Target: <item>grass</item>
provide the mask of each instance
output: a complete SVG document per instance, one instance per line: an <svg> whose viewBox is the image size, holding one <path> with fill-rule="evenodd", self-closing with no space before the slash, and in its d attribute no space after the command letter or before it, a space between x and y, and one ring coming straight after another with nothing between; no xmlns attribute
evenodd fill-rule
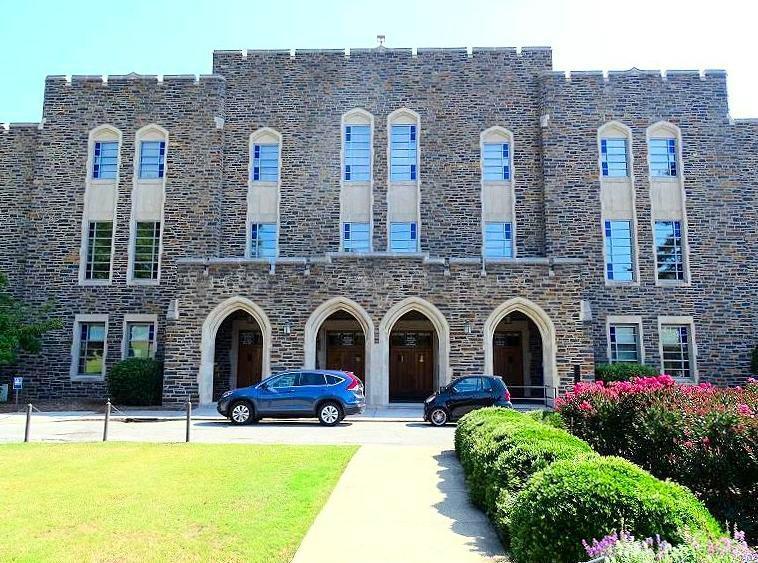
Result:
<svg viewBox="0 0 758 563"><path fill-rule="evenodd" d="M130 444L114 443L0 445L0 558L4 561L248 561L272 563L290 561L310 524L322 507L356 448L337 446L268 446L192 444Z"/></svg>

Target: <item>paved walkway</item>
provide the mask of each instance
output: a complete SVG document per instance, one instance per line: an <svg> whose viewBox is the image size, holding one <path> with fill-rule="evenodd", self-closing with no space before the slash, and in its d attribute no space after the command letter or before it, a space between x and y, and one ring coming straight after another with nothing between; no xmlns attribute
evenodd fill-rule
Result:
<svg viewBox="0 0 758 563"><path fill-rule="evenodd" d="M297 563L481 563L508 561L494 531L483 513L474 508L469 501L461 468L453 452L443 447L407 447L366 445L356 453L325 506L306 535L293 561Z"/></svg>

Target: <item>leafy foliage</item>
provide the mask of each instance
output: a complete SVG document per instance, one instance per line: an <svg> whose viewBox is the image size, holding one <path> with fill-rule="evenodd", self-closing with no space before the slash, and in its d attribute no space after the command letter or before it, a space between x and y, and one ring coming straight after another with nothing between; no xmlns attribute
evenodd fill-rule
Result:
<svg viewBox="0 0 758 563"><path fill-rule="evenodd" d="M157 405L161 404L162 386L162 366L158 361L148 358L129 358L114 365L109 374L107 380L108 392L113 402L122 405L142 406L147 405Z"/></svg>
<svg viewBox="0 0 758 563"><path fill-rule="evenodd" d="M693 538L708 540L722 535L719 525L692 493L680 485L660 480L628 461L614 457L595 457L586 459L557 461L532 477L526 488L515 500L511 513L512 551L519 561L539 563L543 562L572 563L587 558L581 541L585 538L602 537L611 530L623 528L642 537L660 535L675 543L681 543Z"/></svg>
<svg viewBox="0 0 758 563"><path fill-rule="evenodd" d="M653 377L659 375L658 369L644 364L621 362L623 363L603 364L597 364L595 368L595 378L604 382L621 381L627 381L637 377Z"/></svg>
<svg viewBox="0 0 758 563"><path fill-rule="evenodd" d="M6 275L0 272L0 365L10 365L16 363L19 351L35 353L40 352L42 336L49 331L61 328L62 324L59 319L50 317L51 305L47 305L41 308L34 308L22 302L10 293L8 279Z"/></svg>
<svg viewBox="0 0 758 563"><path fill-rule="evenodd" d="M605 385L601 382L577 384L573 391L558 400L557 409L572 433L590 443L600 454L621 456L638 464L660 478L672 479L690 488L722 522L734 524L752 538L758 536L758 454L758 383L751 379L744 388L718 388L708 384L678 385L668 375Z"/></svg>

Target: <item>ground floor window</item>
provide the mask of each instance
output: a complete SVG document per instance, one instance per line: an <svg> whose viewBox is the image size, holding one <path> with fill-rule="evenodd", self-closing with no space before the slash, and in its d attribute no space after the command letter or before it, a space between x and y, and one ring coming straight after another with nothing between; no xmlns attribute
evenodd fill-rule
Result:
<svg viewBox="0 0 758 563"><path fill-rule="evenodd" d="M609 335L611 355L610 361L613 363L620 362L640 362L639 345L639 338L638 327L635 325L618 325L609 325Z"/></svg>
<svg viewBox="0 0 758 563"><path fill-rule="evenodd" d="M691 364L692 360L691 356L692 352L691 326L683 324L662 324L660 333L662 354L663 369L664 373L676 378L691 378L692 374Z"/></svg>
<svg viewBox="0 0 758 563"><path fill-rule="evenodd" d="M77 374L85 376L98 376L103 375L104 365L106 326L106 322L80 322L78 329L79 334L78 351L78 367Z"/></svg>
<svg viewBox="0 0 758 563"><path fill-rule="evenodd" d="M154 356L155 340L155 324L151 322L127 322L126 329L126 336L127 340L126 347L126 356L129 358L149 358Z"/></svg>

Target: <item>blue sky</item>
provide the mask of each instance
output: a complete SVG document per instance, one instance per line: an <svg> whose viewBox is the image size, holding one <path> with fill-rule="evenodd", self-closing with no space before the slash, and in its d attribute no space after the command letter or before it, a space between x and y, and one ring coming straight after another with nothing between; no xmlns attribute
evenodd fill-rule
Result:
<svg viewBox="0 0 758 563"><path fill-rule="evenodd" d="M210 73L213 49L373 47L378 33L386 34L388 47L439 47L551 45L555 64L557 70L591 70L639 68L657 69L724 68L729 72L730 108L734 117L758 117L758 33L754 26L758 11L751 0L725 0L700 4L697 0L575 0L567 3L554 0L446 1L374 0L370 2L333 0L298 1L294 0L116 0L92 2L77 0L0 0L0 121L39 121L46 74L125 74L131 72L151 74Z"/></svg>

